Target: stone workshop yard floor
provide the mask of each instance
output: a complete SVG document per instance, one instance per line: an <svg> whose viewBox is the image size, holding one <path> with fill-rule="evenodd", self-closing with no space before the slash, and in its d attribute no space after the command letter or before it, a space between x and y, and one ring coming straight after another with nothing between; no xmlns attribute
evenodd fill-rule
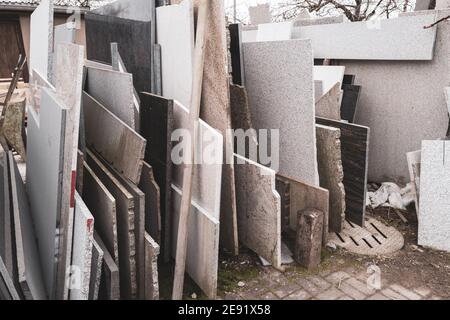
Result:
<svg viewBox="0 0 450 320"><path fill-rule="evenodd" d="M340 249L331 252L329 248L322 250L323 261L318 269L309 271L297 266L288 266L283 274L271 267L262 267L257 256L247 250L236 258L221 259L219 275L219 299L278 299L301 300L346 300L350 299L361 300L389 300L450 299L450 254L417 246L417 220L414 210L401 212L407 219L409 223L404 223L392 209L381 208L374 210L370 210L366 213L385 223L395 227L404 235L405 245L401 250L390 256L378 256L374 257L353 255ZM371 289L366 284L369 276L368 268L373 265L379 266L381 273L381 286L379 290ZM192 293L187 292L187 297L192 298ZM199 295L197 299L203 298Z"/></svg>

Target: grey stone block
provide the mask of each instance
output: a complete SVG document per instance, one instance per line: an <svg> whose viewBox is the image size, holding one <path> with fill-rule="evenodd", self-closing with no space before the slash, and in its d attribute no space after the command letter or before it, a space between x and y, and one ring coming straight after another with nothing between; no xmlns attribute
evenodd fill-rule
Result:
<svg viewBox="0 0 450 320"><path fill-rule="evenodd" d="M298 212L298 222L295 245L294 259L302 266L308 269L316 268L320 264L321 258L322 237L323 227L323 213L318 210L307 210Z"/></svg>

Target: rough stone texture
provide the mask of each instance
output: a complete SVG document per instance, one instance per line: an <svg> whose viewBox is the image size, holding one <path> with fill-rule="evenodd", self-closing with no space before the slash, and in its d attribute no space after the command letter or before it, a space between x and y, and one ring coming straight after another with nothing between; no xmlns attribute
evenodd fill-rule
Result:
<svg viewBox="0 0 450 320"><path fill-rule="evenodd" d="M418 244L424 246L439 250L450 251L450 243L449 239L450 231L450 217L447 213L450 211L449 192L448 187L450 184L450 159L448 155L450 154L450 141L428 141L426 140L422 142L421 161L420 184L420 209L418 223Z"/></svg>
<svg viewBox="0 0 450 320"><path fill-rule="evenodd" d="M341 97L341 84L338 82L329 90L317 101L315 103L315 108L316 116L322 117L335 120L341 120L341 103L340 105Z"/></svg>
<svg viewBox="0 0 450 320"><path fill-rule="evenodd" d="M138 186L144 192L145 196L145 230L159 245L161 242L161 225L160 194L160 189L154 178L153 171L152 167L144 161L140 182Z"/></svg>
<svg viewBox="0 0 450 320"><path fill-rule="evenodd" d="M298 212L298 223L296 235L294 258L300 265L308 269L316 268L320 264L321 258L322 239L323 229L323 222L324 218L322 212L318 210L308 210Z"/></svg>
<svg viewBox="0 0 450 320"><path fill-rule="evenodd" d="M448 57L450 53L450 22L446 21L438 24L437 29L437 37L433 60L428 62L401 62L387 61L383 62L369 61L345 61L346 72L356 75L356 83L363 87L356 116L355 123L370 127L372 134L371 139L369 180L377 182L392 181L407 181L409 176L406 162L404 157L406 152L420 149L421 140L442 138L446 134L449 121L447 110L442 92L442 88L450 83L450 61ZM450 10L437 11L439 19L450 14ZM426 11L410 13L410 15L430 14Z"/></svg>
<svg viewBox="0 0 450 320"><path fill-rule="evenodd" d="M352 123L354 122L358 104L361 88L361 86L354 85L350 84L343 84L342 87L343 91L342 100L340 111L342 119Z"/></svg>
<svg viewBox="0 0 450 320"><path fill-rule="evenodd" d="M340 129L320 125L316 125L317 146L320 186L328 190L329 190L329 225L330 231L341 232L345 218L345 191L343 181L344 176L341 158Z"/></svg>
<svg viewBox="0 0 450 320"><path fill-rule="evenodd" d="M140 178L146 143L146 140L123 122L88 94L83 91L83 105L85 117L86 139L87 145L95 150L105 158L109 164L134 183L138 183Z"/></svg>
<svg viewBox="0 0 450 320"><path fill-rule="evenodd" d="M134 229L134 205L134 198L118 180L102 163L93 153L87 150L86 158L89 165L92 169L116 200L116 214L118 246L120 278L120 296L124 299L129 299L136 296L137 291L136 272L136 247Z"/></svg>
<svg viewBox="0 0 450 320"><path fill-rule="evenodd" d="M14 273L15 281L17 281L23 295L26 300L42 300L47 299L40 259L39 257L37 244L35 240L35 234L33 222L25 188L16 163L14 159L11 151L8 152L9 171L9 175L11 190L11 203L14 231L14 244L15 250L14 255L16 260L14 265L17 269Z"/></svg>
<svg viewBox="0 0 450 320"><path fill-rule="evenodd" d="M157 22L157 36L158 42L161 46L162 94L167 98L177 100L182 104L189 109L191 105L193 70L194 37L195 33L194 28L194 13L193 0L185 0L178 4L156 8Z"/></svg>
<svg viewBox="0 0 450 320"><path fill-rule="evenodd" d="M237 206L239 233L240 241L247 247L268 261L277 269L281 269L281 200L275 186L275 171L272 170L239 155L235 154L236 186Z"/></svg>
<svg viewBox="0 0 450 320"><path fill-rule="evenodd" d="M94 226L94 219L89 210L84 203L80 195L76 192L75 197L74 229L73 234L74 239L73 244L73 251L71 268L72 274L71 274L69 287L70 291L70 300L88 300L89 296L89 292L91 271L93 236Z"/></svg>
<svg viewBox="0 0 450 320"><path fill-rule="evenodd" d="M43 0L31 15L30 24L30 66L29 70L36 70L46 79L51 79L51 70L53 43L53 1L47 0Z"/></svg>
<svg viewBox="0 0 450 320"><path fill-rule="evenodd" d="M160 247L152 238L148 233L145 233L145 300L159 300L159 292L158 269L158 256L160 252Z"/></svg>
<svg viewBox="0 0 450 320"><path fill-rule="evenodd" d="M133 75L129 73L107 70L99 68L88 68L87 71L85 90L90 96L96 100L126 124L133 129L136 130L137 125L135 122L135 113L139 111L135 109L134 102L134 98Z"/></svg>
<svg viewBox="0 0 450 320"><path fill-rule="evenodd" d="M291 40L287 41L280 41L245 43L243 47L244 51L245 79L252 119L255 129L279 129L279 173L314 185L318 185L319 181L318 177L315 138L314 116L313 61L311 44L310 40ZM297 52L293 56L292 52ZM298 150L302 150L301 155Z"/></svg>
<svg viewBox="0 0 450 320"><path fill-rule="evenodd" d="M345 190L346 217L353 222L364 227L364 220L366 204L366 190L368 165L369 143L370 129L367 127L321 118L317 118L317 124L328 126L341 129L341 156L344 175L343 181Z"/></svg>
<svg viewBox="0 0 450 320"><path fill-rule="evenodd" d="M6 107L5 107L3 123L0 126L0 132L4 137L9 145L13 148L21 155L22 159L26 160L26 152L25 148L22 134L24 131L25 107L25 98L17 101L10 101Z"/></svg>
<svg viewBox="0 0 450 320"><path fill-rule="evenodd" d="M329 191L323 188L304 183L292 178L277 174L277 180L280 180L289 183L290 193L290 210L289 225L292 231L296 231L298 222L298 212L310 209L316 209L322 212L324 217L323 226L323 244L327 243L328 238L329 204Z"/></svg>
<svg viewBox="0 0 450 320"><path fill-rule="evenodd" d="M418 214L420 210L419 210L420 188L420 182L421 160L421 150L417 150L419 151L410 152L406 153L407 160L410 179L411 182L413 182L413 188L415 195L415 203L416 213Z"/></svg>
<svg viewBox="0 0 450 320"><path fill-rule="evenodd" d="M166 263L170 257L171 227L171 191L170 186L172 179L172 170L171 151L172 147L171 136L174 127L173 100L168 99L159 96L146 93L140 95L141 101L141 110L140 115L141 121L140 126L142 135L147 141L147 146L145 156L145 161L153 167L156 181L160 189L160 202L162 225L162 252Z"/></svg>
<svg viewBox="0 0 450 320"><path fill-rule="evenodd" d="M104 252L103 251L95 240L93 238L92 251L91 274L89 286L89 295L88 300L98 300L98 296L100 283L101 279L102 268Z"/></svg>
<svg viewBox="0 0 450 320"><path fill-rule="evenodd" d="M260 42L265 41L277 41L290 40L292 31L292 21L288 21L284 22L270 23L258 24L258 31L256 41Z"/></svg>
<svg viewBox="0 0 450 320"><path fill-rule="evenodd" d="M339 90L343 81L345 71L345 67L341 66L331 66L315 65L313 68L314 76L314 80L317 81L317 80L322 81L323 85L323 93L325 94L330 90L339 82Z"/></svg>
<svg viewBox="0 0 450 320"><path fill-rule="evenodd" d="M34 223L44 279L48 296L54 299L56 292L55 276L57 264L62 262L59 258L55 262L55 256L60 258L56 244L60 241L59 223L61 211L62 183L63 178L60 174L63 170L64 147L71 147L64 145L64 141L68 110L49 89L41 88L40 108L39 115L31 105L28 109L27 144L27 190ZM64 179L70 178L64 175Z"/></svg>
<svg viewBox="0 0 450 320"><path fill-rule="evenodd" d="M230 36L230 49L232 77L232 83L236 85L243 86L245 85L244 78L243 60L242 47L242 25L238 23L234 24L229 24L228 28Z"/></svg>
<svg viewBox="0 0 450 320"><path fill-rule="evenodd" d="M369 24L365 21L359 22L325 25L305 26L298 29L294 38L311 39L315 59L344 59L367 60L433 60L434 45L436 38L436 27L426 29L422 28L435 22L436 16L433 12L428 14L415 17L408 17L406 16L394 19L381 20L377 20Z"/></svg>
<svg viewBox="0 0 450 320"><path fill-rule="evenodd" d="M84 170L84 182L83 199L95 219L96 231L103 240L106 247L118 266L119 263L117 231L116 208L116 200L86 162L83 164Z"/></svg>
<svg viewBox="0 0 450 320"><path fill-rule="evenodd" d="M186 266L186 271L192 279L210 299L215 299L217 294L218 265L219 249L219 220L211 216L202 208L192 200L187 230L187 243ZM181 191L176 186L172 184L172 188L173 208L172 212L173 216L173 233L174 239L172 242L172 253L175 254L176 250L176 237L178 230L178 224L181 201Z"/></svg>
<svg viewBox="0 0 450 320"><path fill-rule="evenodd" d="M95 240L103 251L103 259L101 277L99 291L99 300L116 300L120 299L119 271L117 266L101 239L95 231L94 234L94 242Z"/></svg>
<svg viewBox="0 0 450 320"><path fill-rule="evenodd" d="M252 25L256 25L264 23L270 23L272 19L272 17L270 9L270 4L266 3L264 4L258 4L255 6L250 6L248 9L249 14L250 18L250 22Z"/></svg>

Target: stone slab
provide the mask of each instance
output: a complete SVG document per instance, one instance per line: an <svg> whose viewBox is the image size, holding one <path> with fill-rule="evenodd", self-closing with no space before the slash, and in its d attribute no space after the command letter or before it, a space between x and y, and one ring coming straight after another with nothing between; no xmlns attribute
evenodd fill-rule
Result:
<svg viewBox="0 0 450 320"><path fill-rule="evenodd" d="M294 27L299 27L312 25L333 24L342 23L348 20L345 16L341 14L341 15L325 17L312 18L296 19L294 22Z"/></svg>
<svg viewBox="0 0 450 320"><path fill-rule="evenodd" d="M314 93L315 101L318 101L323 95L324 94L323 83L321 80L314 80Z"/></svg>
<svg viewBox="0 0 450 320"><path fill-rule="evenodd" d="M135 114L137 111L134 104L134 98L133 75L129 73L123 72L112 71L99 68L88 68L87 71L86 83L84 89L90 96L96 100L121 120L135 131L136 129Z"/></svg>
<svg viewBox="0 0 450 320"><path fill-rule="evenodd" d="M87 150L87 162L92 169L116 200L116 214L118 246L120 275L120 297L124 299L130 299L136 296L137 292L136 269L136 247L134 229L134 198L118 180L102 163L91 151Z"/></svg>
<svg viewBox="0 0 450 320"><path fill-rule="evenodd" d="M263 129L279 129L279 172L308 183L318 185L318 178L316 154L314 118L315 114L314 108L313 69L312 47L310 40L291 40L287 41L281 41L245 43L243 47L244 51L245 79L253 125L256 130ZM301 155L297 150L302 150ZM291 54L296 51L296 55Z"/></svg>
<svg viewBox="0 0 450 320"><path fill-rule="evenodd" d="M415 201L416 215L420 212L419 208L420 190L420 183L421 161L421 150L417 150L419 151L410 152L406 153L407 160L408 164L408 168L410 176L410 180L413 184L413 190L415 194Z"/></svg>
<svg viewBox="0 0 450 320"><path fill-rule="evenodd" d="M414 11L427 10L434 9L435 4L436 6L436 1L434 0L416 0Z"/></svg>
<svg viewBox="0 0 450 320"><path fill-rule="evenodd" d="M291 39L292 29L293 24L292 21L288 21L284 22L270 23L258 24L258 31L256 41L260 42L265 41L278 41L289 40Z"/></svg>
<svg viewBox="0 0 450 320"><path fill-rule="evenodd" d="M20 300L20 298L19 294L14 286L14 284L12 279L3 261L3 259L1 255L0 256L0 299L5 300Z"/></svg>
<svg viewBox="0 0 450 320"><path fill-rule="evenodd" d="M170 258L171 224L171 191L170 186L172 178L172 171L171 150L172 146L171 137L174 125L173 104L173 100L150 94L143 93L140 95L141 101L141 124L140 122L141 133L148 143L146 148L145 161L154 168L155 179L160 189L160 202L162 225L162 251L166 262Z"/></svg>
<svg viewBox="0 0 450 320"><path fill-rule="evenodd" d="M355 82L356 76L351 74L344 74L343 83L342 83L343 85L347 84L351 85L355 84Z"/></svg>
<svg viewBox="0 0 450 320"><path fill-rule="evenodd" d="M315 65L313 68L314 76L314 81L319 80L323 82L323 89L324 95L330 90L338 83L342 85L345 71L345 66L319 66Z"/></svg>
<svg viewBox="0 0 450 320"><path fill-rule="evenodd" d="M317 123L323 125L340 129L341 133L341 157L344 175L343 181L346 195L345 199L346 205L346 218L360 226L364 226L364 222L366 203L366 192L368 165L370 128L363 126L321 118L317 118Z"/></svg>
<svg viewBox="0 0 450 320"><path fill-rule="evenodd" d="M290 195L291 191L290 190L290 185L288 181L276 178L276 190L280 196L281 206L281 228L282 232L284 232L289 229L290 225L289 226L290 216L290 206L291 208L290 201L291 203Z"/></svg>
<svg viewBox="0 0 450 320"><path fill-rule="evenodd" d="M238 85L243 86L245 85L244 78L243 61L242 46L242 25L237 23L233 24L229 24L228 28L230 36L230 49L232 72L232 81L234 85Z"/></svg>
<svg viewBox="0 0 450 320"><path fill-rule="evenodd" d="M94 218L78 193L75 193L75 203L74 226L73 237L74 237L71 269L72 273L69 286L70 290L70 300L88 300L89 294L91 271L94 222Z"/></svg>
<svg viewBox="0 0 450 320"><path fill-rule="evenodd" d="M62 44L66 44L70 43L71 44L75 43L76 34L76 30L74 27L73 23L65 23L54 27L54 31L52 49L52 60L53 58L52 65L52 82L56 85L55 74L55 69L57 66L58 45Z"/></svg>
<svg viewBox="0 0 450 320"><path fill-rule="evenodd" d="M190 109L192 92L193 70L194 38L195 34L194 27L194 13L193 0L185 0L178 4L156 8L157 24L157 40L161 48L162 93L167 98L177 100Z"/></svg>
<svg viewBox="0 0 450 320"><path fill-rule="evenodd" d="M118 0L101 6L90 11L93 13L104 15L108 15L117 17L127 19L142 21L148 21L152 20L152 13L153 5L154 1L144 0Z"/></svg>
<svg viewBox="0 0 450 320"><path fill-rule="evenodd" d="M159 300L159 291L158 268L158 257L160 252L160 248L158 244L154 241L150 235L146 231L145 236L145 300Z"/></svg>
<svg viewBox="0 0 450 320"><path fill-rule="evenodd" d="M192 200L187 229L187 243L186 266L186 271L194 282L197 284L209 299L215 299L217 294L218 269L219 249L219 221L210 215ZM173 227L174 240L172 242L172 254L175 255L176 249L176 240L182 192L172 183Z"/></svg>
<svg viewBox="0 0 450 320"><path fill-rule="evenodd" d="M11 146L15 151L19 153L22 159L26 160L26 151L22 134L25 130L25 99L19 99L21 100L10 101L7 106L4 107L5 109L3 113L4 116L0 130L0 134L5 138L9 146Z"/></svg>
<svg viewBox="0 0 450 320"><path fill-rule="evenodd" d="M307 184L292 178L277 174L276 179L289 184L290 196L290 204L289 208L290 212L289 225L292 231L296 231L298 223L298 212L310 209L316 209L323 212L324 221L323 222L323 230L322 243L326 244L328 239L329 203L329 191L323 188Z"/></svg>
<svg viewBox="0 0 450 320"><path fill-rule="evenodd" d="M0 146L0 202L1 206L0 215L0 255L2 258L7 270L12 276L13 268L13 246L12 221L10 199L10 187L9 176L8 157L2 146Z"/></svg>
<svg viewBox="0 0 450 320"><path fill-rule="evenodd" d="M434 141L426 140L422 142L421 159L420 186L420 210L418 218L418 245L449 252L450 248L449 233L450 235L450 221L448 213L450 209L449 194L448 186L450 183L450 160L448 156L450 152L450 145L449 141Z"/></svg>
<svg viewBox="0 0 450 320"><path fill-rule="evenodd" d="M323 223L324 219L323 214L320 210L313 209L298 212L298 223L296 235L294 258L300 265L310 270L311 269L318 267L321 261L322 238L323 230Z"/></svg>
<svg viewBox="0 0 450 320"><path fill-rule="evenodd" d="M449 114L450 114L450 87L446 87L445 89L444 87L444 92L447 106Z"/></svg>
<svg viewBox="0 0 450 320"><path fill-rule="evenodd" d="M322 117L335 120L341 120L341 86L339 82L338 82L317 101L315 103L315 110L316 116Z"/></svg>
<svg viewBox="0 0 450 320"><path fill-rule="evenodd" d="M270 23L272 19L271 11L270 10L270 6L267 2L263 4L258 4L255 6L249 6L248 8L250 19L250 23L253 25L257 25L263 23Z"/></svg>
<svg viewBox="0 0 450 320"><path fill-rule="evenodd" d="M96 231L103 240L106 247L117 265L119 266L119 261L118 246L116 200L92 169L91 169L85 161L83 164L84 188L82 195L85 203L94 217Z"/></svg>
<svg viewBox="0 0 450 320"><path fill-rule="evenodd" d="M357 110L358 103L361 90L361 86L348 84L342 84L343 93L341 107L341 115L342 119L347 121L351 123L354 123Z"/></svg>
<svg viewBox="0 0 450 320"><path fill-rule="evenodd" d="M92 251L91 274L89 286L89 295L88 300L98 300L99 289L101 278L103 260L104 252L93 238Z"/></svg>
<svg viewBox="0 0 450 320"><path fill-rule="evenodd" d="M55 281L57 266L61 262L57 244L60 240L61 233L59 231L61 215L62 188L63 178L60 173L64 170L64 140L68 114L68 110L50 89L42 88L41 93L39 115L32 106L28 106L27 147L27 193L29 198L36 234L36 239L39 251L44 279L48 296L55 297L56 293L56 285Z"/></svg>
<svg viewBox="0 0 450 320"><path fill-rule="evenodd" d="M95 231L94 234L94 241L98 243L99 247L103 250L103 254L102 270L99 291L99 300L119 300L120 296L119 269L111 255L106 247L103 243L101 239Z"/></svg>
<svg viewBox="0 0 450 320"><path fill-rule="evenodd" d="M343 182L344 176L341 155L340 129L320 125L316 125L317 148L320 184L321 187L327 189L329 192L329 223L328 223L330 231L339 232L342 230L345 219L345 212L346 208L345 201L345 191Z"/></svg>
<svg viewBox="0 0 450 320"><path fill-rule="evenodd" d="M31 15L30 22L30 66L29 70L35 69L46 79L51 79L51 73L52 55L53 47L53 1L47 0L43 0Z"/></svg>
<svg viewBox="0 0 450 320"><path fill-rule="evenodd" d="M314 58L319 59L375 60L433 60L434 46L436 38L436 27L426 29L422 28L437 21L435 13L413 17L402 17L394 19L377 20L369 24L365 21L359 22L324 25L305 26L300 28L295 37L299 39L311 39L314 53Z"/></svg>
<svg viewBox="0 0 450 320"><path fill-rule="evenodd" d="M276 190L275 181L275 171L272 170L239 155L235 154L236 186L237 205L239 236L241 242L247 247L269 262L277 269L281 269L281 201L280 196Z"/></svg>
<svg viewBox="0 0 450 320"><path fill-rule="evenodd" d="M140 178L146 143L146 140L123 122L88 94L83 91L83 105L85 117L86 144L100 154L107 160L109 164L134 183L138 183Z"/></svg>
<svg viewBox="0 0 450 320"><path fill-rule="evenodd" d="M9 176L11 188L11 203L14 228L15 266L17 270L16 280L25 299L28 300L44 300L48 298L45 287L42 269L35 236L35 232L32 218L24 183L20 175L18 167L10 150L8 154L9 172Z"/></svg>
<svg viewBox="0 0 450 320"><path fill-rule="evenodd" d="M154 42L152 34L152 21L138 21L109 16L90 13L85 13L87 59L111 64L111 55L110 44L114 42L118 43L118 49L125 65L129 73L133 74L133 82L137 92L147 91L151 93L152 87L152 45Z"/></svg>
<svg viewBox="0 0 450 320"><path fill-rule="evenodd" d="M144 192L145 196L145 230L159 245L161 242L161 202L161 196L160 189L154 177L153 168L148 164L144 161L140 182L138 186Z"/></svg>

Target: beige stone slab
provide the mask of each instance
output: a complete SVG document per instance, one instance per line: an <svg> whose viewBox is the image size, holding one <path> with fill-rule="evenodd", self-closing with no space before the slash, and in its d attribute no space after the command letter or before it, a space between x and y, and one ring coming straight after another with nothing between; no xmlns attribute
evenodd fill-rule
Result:
<svg viewBox="0 0 450 320"><path fill-rule="evenodd" d="M108 250L116 263L119 267L118 241L117 237L116 200L106 187L90 167L84 161L83 165L84 177L84 183L83 198L85 202L95 219L95 223L96 231L103 240Z"/></svg>
<svg viewBox="0 0 450 320"><path fill-rule="evenodd" d="M281 198L275 188L275 171L243 157L239 155L235 154L236 185L238 224L240 241L247 247L262 257L273 265L276 269L281 269Z"/></svg>
<svg viewBox="0 0 450 320"><path fill-rule="evenodd" d="M89 286L89 295L88 300L98 300L99 288L101 279L103 259L104 253L98 243L93 239L92 251L91 272L91 276Z"/></svg>
<svg viewBox="0 0 450 320"><path fill-rule="evenodd" d="M92 148L96 151L116 169L116 170L134 183L138 183L140 177L146 144L146 140L143 138L88 94L83 91L83 106L85 117L86 141L88 146Z"/></svg>
<svg viewBox="0 0 450 320"><path fill-rule="evenodd" d="M316 124L316 131L319 173L320 185L323 188L329 190L329 230L335 232L339 232L342 230L345 219L345 191L343 181L344 176L341 157L340 133L340 129Z"/></svg>
<svg viewBox="0 0 450 320"><path fill-rule="evenodd" d="M186 271L194 282L199 286L209 299L215 299L217 294L219 241L219 221L213 217L209 216L206 211L192 200L187 229L187 243L186 266ZM176 186L172 184L172 196L173 230L174 240L176 240L182 192ZM173 245L172 252L175 257L176 247L176 241L172 241Z"/></svg>
<svg viewBox="0 0 450 320"><path fill-rule="evenodd" d="M120 298L119 270L108 250L104 244L102 240L96 232L94 232L94 240L99 246L103 252L103 256L102 271L99 290L99 300L119 300Z"/></svg>
<svg viewBox="0 0 450 320"><path fill-rule="evenodd" d="M160 246L154 241L150 235L146 231L145 236L145 300L159 300L159 291L158 268L158 258L160 251Z"/></svg>
<svg viewBox="0 0 450 320"><path fill-rule="evenodd" d="M316 116L322 117L335 120L341 120L341 84L338 82L327 92L320 99L315 102L315 106Z"/></svg>
<svg viewBox="0 0 450 320"><path fill-rule="evenodd" d="M137 296L136 265L136 246L134 228L135 228L134 219L134 207L135 205L133 196L123 185L102 163L91 151L87 150L87 162L92 169L116 200L116 210L117 214L116 218L117 226L118 250L119 258L121 298L126 299L130 299Z"/></svg>
<svg viewBox="0 0 450 320"><path fill-rule="evenodd" d="M26 161L26 152L22 133L24 132L25 108L25 99L18 100L9 102L4 113L4 118L1 125L0 130L0 134L2 134L6 140L8 144L18 152L22 158Z"/></svg>
<svg viewBox="0 0 450 320"><path fill-rule="evenodd" d="M326 93L338 82L342 85L343 81L345 72L345 66L340 66L318 65L320 66L315 65L313 68L314 78L315 82L317 80L322 81L323 85L323 92Z"/></svg>

